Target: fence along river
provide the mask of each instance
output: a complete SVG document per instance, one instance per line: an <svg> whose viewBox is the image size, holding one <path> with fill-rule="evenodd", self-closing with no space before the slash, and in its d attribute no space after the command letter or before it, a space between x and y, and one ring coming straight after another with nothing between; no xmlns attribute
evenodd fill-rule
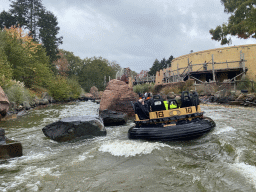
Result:
<svg viewBox="0 0 256 192"><path fill-rule="evenodd" d="M1 122L1 126L5 129L8 137L20 141L24 149L22 157L0 162L0 191L99 191L226 191L256 191L256 185L256 119L256 108L231 108L214 105L200 107L206 114L216 122L216 128L204 137L195 140L183 142L153 142L129 140L127 136L128 129L134 124L131 120L125 126L107 127L107 136L68 142L60 143L47 139L43 134L41 129L46 125L64 117L97 114L98 104L89 101L63 105L53 105L42 109L32 110L26 115L20 118L6 122Z"/></svg>

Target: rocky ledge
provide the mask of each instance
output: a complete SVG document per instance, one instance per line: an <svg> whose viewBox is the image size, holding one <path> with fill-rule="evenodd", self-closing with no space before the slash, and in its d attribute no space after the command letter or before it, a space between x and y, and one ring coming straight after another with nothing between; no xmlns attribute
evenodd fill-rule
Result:
<svg viewBox="0 0 256 192"><path fill-rule="evenodd" d="M221 92L218 93L218 92L214 95L208 96L204 96L200 97L201 104L202 103L216 103L232 105L237 105L244 106L255 107L256 105L256 94L254 93L247 93L243 91L239 92L231 92L230 94L226 94Z"/></svg>

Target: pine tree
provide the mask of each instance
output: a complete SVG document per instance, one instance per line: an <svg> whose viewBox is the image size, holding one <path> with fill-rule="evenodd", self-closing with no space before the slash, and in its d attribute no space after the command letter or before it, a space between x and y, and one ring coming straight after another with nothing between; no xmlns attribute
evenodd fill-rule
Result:
<svg viewBox="0 0 256 192"><path fill-rule="evenodd" d="M164 57L161 61L160 63L157 59L154 61L152 68L151 66L149 73L148 71L149 76L150 75L156 75L156 72L161 70L162 69L167 68L169 63L169 67L171 67L171 63L174 58L172 55L171 55L167 61Z"/></svg>
<svg viewBox="0 0 256 192"><path fill-rule="evenodd" d="M167 66L168 64L170 68L171 67L171 63L174 58L172 55L171 55L167 61L166 62Z"/></svg>
<svg viewBox="0 0 256 192"><path fill-rule="evenodd" d="M15 1L10 1L12 2L10 11L14 16L16 18L17 22L20 26L20 27L24 27L23 26L30 31L29 35L33 37L34 40L38 40L38 33L39 31L38 26L37 22L38 23L40 16L40 12L44 10L41 0L17 0Z"/></svg>
<svg viewBox="0 0 256 192"><path fill-rule="evenodd" d="M6 27L6 28L10 28L11 26L16 25L16 20L14 16L13 16L9 13L5 11L2 11L0 14L0 29L2 29Z"/></svg>
<svg viewBox="0 0 256 192"><path fill-rule="evenodd" d="M42 4L42 0L11 0L11 8L9 13L3 11L0 15L0 27L3 28L5 27L8 28L14 25L24 28L29 30L29 35L36 41L43 44L43 46L46 50L47 56L51 57L50 58L51 68L56 73L56 69L52 62L58 59L58 45L62 43L62 37L57 37L59 30L57 19L51 12L45 10L44 6Z"/></svg>
<svg viewBox="0 0 256 192"><path fill-rule="evenodd" d="M160 68L163 69L167 67L167 64L165 58L163 58L160 63Z"/></svg>
<svg viewBox="0 0 256 192"><path fill-rule="evenodd" d="M157 71L159 71L161 67L160 62L156 59L154 62L152 67L151 67L149 72L147 73L150 75L155 75Z"/></svg>
<svg viewBox="0 0 256 192"><path fill-rule="evenodd" d="M58 57L57 55L58 53L58 47L61 43L62 45L62 37L57 37L57 33L58 34L60 29L58 26L57 18L54 15L54 14L49 11L42 11L40 14L40 18L38 22L39 32L39 38L46 50L47 54L50 58L50 61L51 63L59 58Z"/></svg>

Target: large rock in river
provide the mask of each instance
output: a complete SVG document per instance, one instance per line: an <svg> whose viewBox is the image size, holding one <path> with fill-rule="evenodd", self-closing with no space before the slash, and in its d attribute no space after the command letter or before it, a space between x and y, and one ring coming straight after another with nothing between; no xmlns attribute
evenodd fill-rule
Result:
<svg viewBox="0 0 256 192"><path fill-rule="evenodd" d="M45 136L56 141L66 141L81 137L85 138L90 138L94 136L106 136L106 130L104 126L103 121L99 116L75 116L77 117L72 117L64 118L58 121L48 125L43 128L42 130Z"/></svg>
<svg viewBox="0 0 256 192"><path fill-rule="evenodd" d="M5 130L1 128L0 129L0 159L4 159L18 157L22 156L22 147L21 143L13 140L11 140L5 137Z"/></svg>
<svg viewBox="0 0 256 192"><path fill-rule="evenodd" d="M109 110L105 110L101 112L100 116L103 120L105 126L110 126L115 125L113 126L122 125L126 124L126 123L128 119L128 115L126 113L118 112Z"/></svg>
<svg viewBox="0 0 256 192"><path fill-rule="evenodd" d="M7 96L4 92L2 88L0 86L0 119L6 115L9 109L10 104Z"/></svg>
<svg viewBox="0 0 256 192"><path fill-rule="evenodd" d="M138 99L138 94L134 93L132 88L131 88L124 82L119 80L113 79L108 84L102 96L99 109L100 115L104 110L108 110L126 113L130 116L134 116L134 111L132 107L130 102L133 101L137 101Z"/></svg>

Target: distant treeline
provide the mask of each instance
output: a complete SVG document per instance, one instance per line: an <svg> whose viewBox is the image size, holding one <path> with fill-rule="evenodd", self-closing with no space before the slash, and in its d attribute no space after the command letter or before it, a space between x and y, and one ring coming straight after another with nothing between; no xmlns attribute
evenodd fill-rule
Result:
<svg viewBox="0 0 256 192"><path fill-rule="evenodd" d="M14 99L17 103L22 101L21 96L25 92L24 89L29 90L30 94L36 94L43 91L46 91L57 100L64 100L71 97L77 99L83 91L89 91L92 86L96 86L100 90L104 90L105 82L104 76L107 76L106 80L115 78L116 72L122 68L115 62L111 62L101 57L95 57L82 59L75 55L71 52L63 50L59 50L58 47L62 42L62 37L57 37L59 29L57 19L53 14L45 9L40 0L17 0L11 2L11 8L8 12L4 11L0 13L0 85L6 92L10 93L16 91L13 95L17 99Z"/></svg>

